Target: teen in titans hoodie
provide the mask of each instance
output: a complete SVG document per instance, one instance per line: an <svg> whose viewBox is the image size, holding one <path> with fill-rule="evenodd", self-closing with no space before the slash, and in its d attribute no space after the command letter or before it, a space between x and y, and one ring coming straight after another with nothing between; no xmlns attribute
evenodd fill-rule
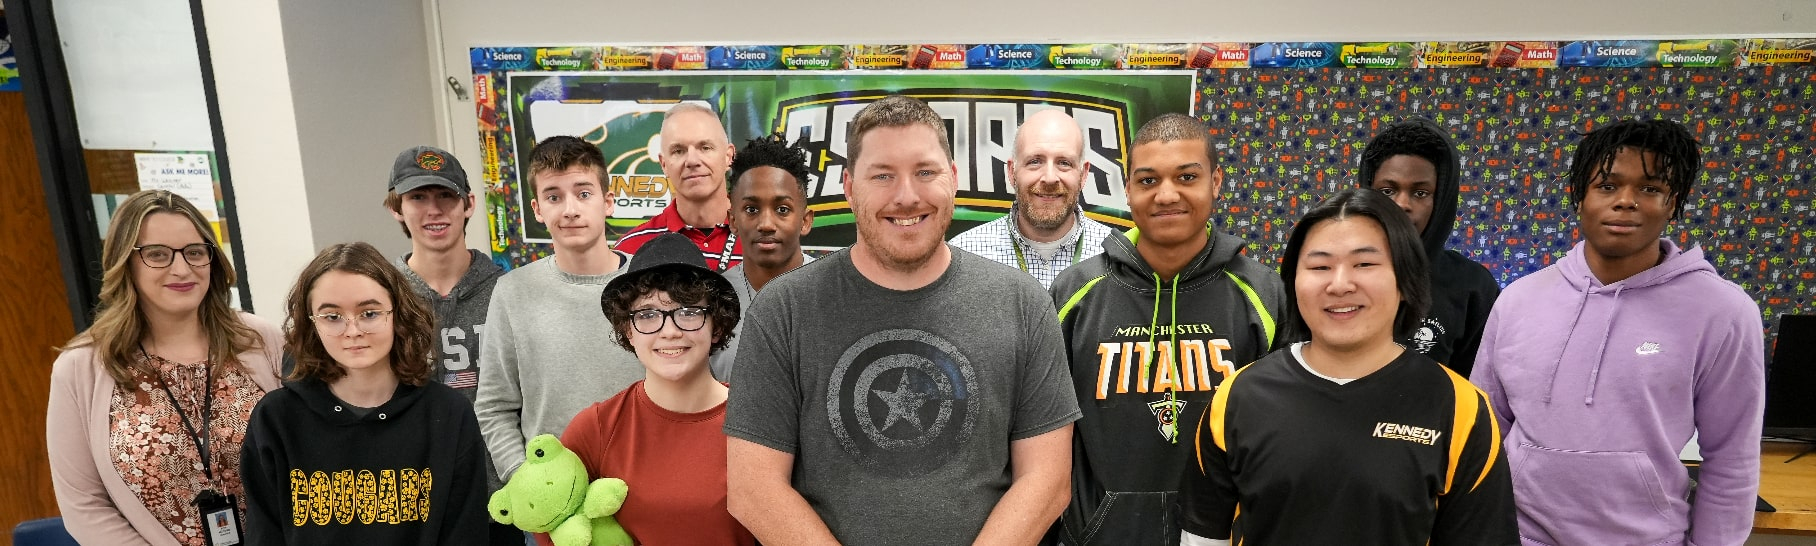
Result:
<svg viewBox="0 0 1816 546"><path fill-rule="evenodd" d="M1459 199L1460 159L1446 132L1434 122L1423 118L1414 118L1391 125L1371 140L1360 154L1357 185L1383 192L1411 216L1427 253L1432 301L1424 319L1412 335L1395 341L1444 365L1466 378L1471 372L1483 329L1500 289L1493 275L1484 267L1445 245L1453 234Z"/></svg>
<svg viewBox="0 0 1816 546"><path fill-rule="evenodd" d="M1162 279L1136 250L1140 229L1106 237L1103 253L1065 270L1052 286L1082 414L1074 436L1072 499L1060 522L1060 538L1066 545L1119 544L1177 544L1180 536L1179 492L1193 447L1192 437L1180 438L1207 408L1217 385L1236 369L1258 359L1270 350L1285 297L1281 280L1274 271L1243 255L1243 241L1208 227L1209 243L1173 278Z"/></svg>

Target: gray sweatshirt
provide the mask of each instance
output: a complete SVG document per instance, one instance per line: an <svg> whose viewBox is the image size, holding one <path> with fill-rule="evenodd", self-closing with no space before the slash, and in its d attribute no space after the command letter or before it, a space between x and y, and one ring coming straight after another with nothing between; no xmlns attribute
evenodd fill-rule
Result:
<svg viewBox="0 0 1816 546"><path fill-rule="evenodd" d="M525 460L524 448L529 438L545 433L560 436L570 420L587 406L607 399L645 376L645 370L634 355L614 343L611 325L599 307L603 286L620 271L594 276L569 274L557 269L555 257L542 259L507 273L497 281L489 309L475 411L489 451L501 479L507 479Z"/></svg>
<svg viewBox="0 0 1816 546"><path fill-rule="evenodd" d="M431 372L431 379L449 385L472 402L476 396L480 363L481 337L495 283L505 273L488 255L468 248L472 260L470 266L446 296L440 295L409 267L407 261L411 255L407 253L395 260L395 264L418 295L423 297L430 306L438 329L436 347L438 357Z"/></svg>
<svg viewBox="0 0 1816 546"><path fill-rule="evenodd" d="M735 326L732 332L732 338L722 350L712 355L709 362L710 370L715 379L721 382L729 382L732 367L738 348L738 336L742 331L744 325L742 319L739 324ZM741 308L740 319L745 316L757 292L745 275L743 262L726 270L723 275L733 287L738 297ZM812 262L814 258L803 253L803 265Z"/></svg>

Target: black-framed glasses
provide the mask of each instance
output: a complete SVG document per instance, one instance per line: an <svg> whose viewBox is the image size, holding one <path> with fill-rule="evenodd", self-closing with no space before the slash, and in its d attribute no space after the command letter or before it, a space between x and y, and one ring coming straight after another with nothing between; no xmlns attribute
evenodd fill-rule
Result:
<svg viewBox="0 0 1816 546"><path fill-rule="evenodd" d="M317 314L308 316L314 321L320 333L329 336L339 336L346 332L349 324L357 323L361 332L372 333L374 329L382 325L385 320L394 310L378 310L368 309L349 315L334 312Z"/></svg>
<svg viewBox="0 0 1816 546"><path fill-rule="evenodd" d="M138 253L144 265L154 268L166 268L173 264L175 256L180 253L186 263L194 267L210 266L214 255L213 246L207 243L195 243L177 249L164 245L146 245L133 247L134 251Z"/></svg>
<svg viewBox="0 0 1816 546"><path fill-rule="evenodd" d="M704 326L709 308L705 307L687 306L670 310L642 309L631 312L632 325L637 332L644 334L655 334L661 330L665 321L672 321L677 328L683 331L697 331Z"/></svg>

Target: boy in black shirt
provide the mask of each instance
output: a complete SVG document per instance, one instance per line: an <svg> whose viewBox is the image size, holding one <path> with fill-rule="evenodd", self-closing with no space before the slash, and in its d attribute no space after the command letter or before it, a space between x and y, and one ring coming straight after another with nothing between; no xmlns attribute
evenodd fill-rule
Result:
<svg viewBox="0 0 1816 546"><path fill-rule="evenodd" d="M1196 429L1196 458L1188 469L1183 501L1182 544L1192 546L1237 543L1252 546L1307 544L1393 545L1518 544L1511 485L1499 430L1485 395L1457 374L1392 340L1416 327L1429 301L1423 252L1407 215L1379 193L1361 188L1347 190L1313 208L1295 227L1281 264L1288 299L1285 341L1299 341L1242 369L1222 382Z"/></svg>
<svg viewBox="0 0 1816 546"><path fill-rule="evenodd" d="M1466 377L1470 375L1490 311L1501 290L1495 278L1486 268L1445 245L1454 230L1459 193L1460 159L1446 132L1435 123L1420 117L1393 124L1374 137L1361 152L1357 179L1359 186L1382 192L1409 215L1428 262L1432 301L1423 318L1412 331L1395 339L1409 349L1425 355Z"/></svg>

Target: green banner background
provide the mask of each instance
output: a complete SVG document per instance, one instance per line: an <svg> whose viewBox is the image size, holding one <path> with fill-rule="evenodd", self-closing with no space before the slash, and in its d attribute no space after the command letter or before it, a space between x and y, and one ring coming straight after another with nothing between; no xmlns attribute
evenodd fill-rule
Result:
<svg viewBox="0 0 1816 546"><path fill-rule="evenodd" d="M1128 142L1140 124L1162 113L1189 111L1194 100L1194 75L1191 71L1066 73L965 71L952 73L815 72L795 73L517 74L506 79L512 145L499 160L519 166L536 141L560 134L579 136L599 145L607 159L620 209L611 223L620 233L654 214L666 201L656 196L667 186L657 163L646 155L650 138L659 132L662 112L677 101L704 102L720 113L733 143L780 130L792 120L791 141L805 135L812 156L809 203L816 211L815 228L803 244L820 248L846 247L856 239L837 175L842 170L844 122L863 104L888 92L920 96L947 117L960 169L960 203L950 235L1002 215L1013 198L1003 168L1019 119L1039 108L1068 107L1086 129L1087 159L1095 158L1084 192L1087 212L1100 219L1128 226L1121 183ZM509 201L493 204L517 227L505 233L509 247L547 240L547 231L528 212L521 184L527 181L527 169L514 168Z"/></svg>

